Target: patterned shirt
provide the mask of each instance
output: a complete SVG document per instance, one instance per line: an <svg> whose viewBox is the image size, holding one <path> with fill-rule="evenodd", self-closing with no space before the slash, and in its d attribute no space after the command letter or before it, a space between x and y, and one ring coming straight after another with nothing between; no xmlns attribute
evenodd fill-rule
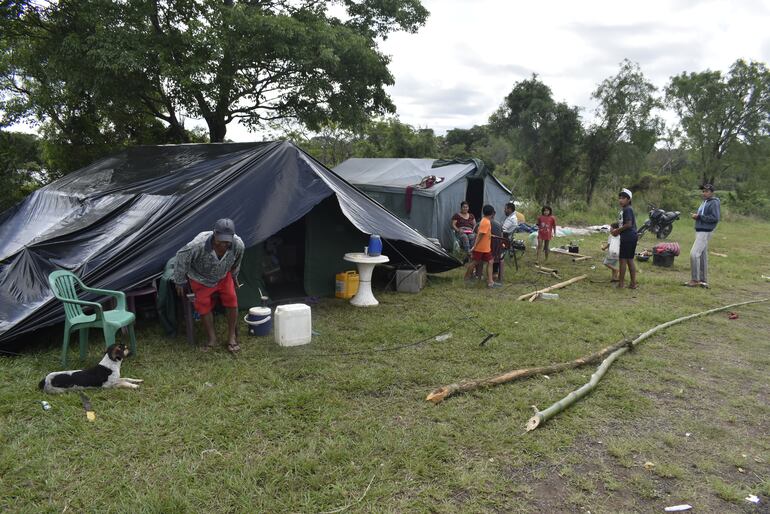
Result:
<svg viewBox="0 0 770 514"><path fill-rule="evenodd" d="M176 263L174 273L174 282L179 285L185 284L188 278L200 283L207 287L213 287L226 276L227 272L231 271L234 278L238 275L245 248L242 239L234 234L232 245L221 258L217 256L213 247L213 231L206 231L199 234L190 242L180 249L176 255Z"/></svg>

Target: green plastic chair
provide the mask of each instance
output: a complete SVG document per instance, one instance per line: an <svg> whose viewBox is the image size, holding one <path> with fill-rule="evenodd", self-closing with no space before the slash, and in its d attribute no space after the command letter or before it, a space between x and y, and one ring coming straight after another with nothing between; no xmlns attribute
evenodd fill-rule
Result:
<svg viewBox="0 0 770 514"><path fill-rule="evenodd" d="M80 348L80 360L84 359L86 355L88 342L88 332L91 327L101 327L104 334L105 348L115 343L115 333L123 327L127 327L130 338L130 351L136 355L136 342L133 324L135 320L135 315L126 309L126 298L124 292L92 288L85 286L75 274L65 270L58 270L51 273L48 278L50 287L56 298L64 302L65 322L62 355L62 366L66 366L70 334L75 330L79 330ZM97 302L81 300L78 297L78 289L88 293L92 293L115 297L117 305L114 310L104 310L101 304ZM85 314L82 309L85 305L93 308L95 314Z"/></svg>

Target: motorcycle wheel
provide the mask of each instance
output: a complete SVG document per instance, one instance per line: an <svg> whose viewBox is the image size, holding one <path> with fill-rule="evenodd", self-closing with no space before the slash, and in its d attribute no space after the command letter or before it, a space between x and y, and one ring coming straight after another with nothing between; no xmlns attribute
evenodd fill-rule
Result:
<svg viewBox="0 0 770 514"><path fill-rule="evenodd" d="M657 234L658 239L665 239L672 232L673 226L672 224L668 224L670 225L665 225L661 227Z"/></svg>
<svg viewBox="0 0 770 514"><path fill-rule="evenodd" d="M640 239L648 229L650 227L646 224L644 224L641 228L637 230L637 239Z"/></svg>

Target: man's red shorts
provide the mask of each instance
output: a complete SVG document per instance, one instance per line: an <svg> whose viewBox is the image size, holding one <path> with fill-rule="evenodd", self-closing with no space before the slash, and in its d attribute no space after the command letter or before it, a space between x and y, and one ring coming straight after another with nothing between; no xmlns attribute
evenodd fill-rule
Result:
<svg viewBox="0 0 770 514"><path fill-rule="evenodd" d="M208 287L189 278L189 280L192 291L195 295L195 310L201 315L205 315L212 311L213 307L212 296L215 292L219 294L219 301L221 305L227 308L237 308L237 298L235 290L234 283L231 273L230 272L213 287Z"/></svg>
<svg viewBox="0 0 770 514"><path fill-rule="evenodd" d="M493 262L494 258L492 252L482 252L472 251L471 260L475 261L488 262Z"/></svg>

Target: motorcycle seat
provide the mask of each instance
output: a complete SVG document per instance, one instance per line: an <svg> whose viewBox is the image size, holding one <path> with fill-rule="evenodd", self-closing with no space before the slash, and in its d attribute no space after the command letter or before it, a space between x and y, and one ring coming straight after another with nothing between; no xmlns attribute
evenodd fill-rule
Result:
<svg viewBox="0 0 770 514"><path fill-rule="evenodd" d="M680 212L678 211L670 211L665 213L662 217L663 221L667 221L666 222L675 220L679 218Z"/></svg>

